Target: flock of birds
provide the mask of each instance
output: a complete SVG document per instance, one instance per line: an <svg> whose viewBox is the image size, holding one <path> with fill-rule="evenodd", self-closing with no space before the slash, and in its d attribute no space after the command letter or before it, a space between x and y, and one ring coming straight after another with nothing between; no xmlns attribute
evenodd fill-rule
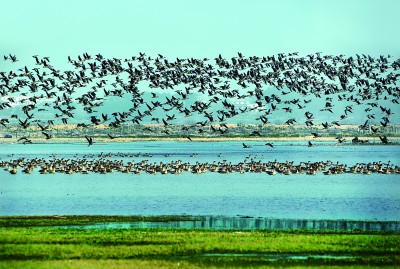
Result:
<svg viewBox="0 0 400 269"><path fill-rule="evenodd" d="M23 129L35 128L40 131L46 140L54 138L51 127L55 124L76 124L77 129L104 125L109 128L108 139L115 139L113 129L125 124L155 123L161 126L167 135L171 124L177 124L191 117L201 120L189 126L185 125L181 128L188 133L187 138L191 139L190 134L201 134L202 127L209 125L213 133L224 135L229 128L226 122L239 115L246 115L261 124L268 124L278 111L284 112L286 125L303 124L311 128L319 125L324 129L341 125L361 105L366 121L358 125L360 129L380 134L382 143L390 143L384 133L399 102L400 90L398 79L400 75L400 59L395 60L389 55L375 58L368 55L359 55L347 57L343 55L325 55L318 53L301 56L296 53L280 54L263 57L254 56L246 57L240 53L228 60L220 55L211 62L208 58L200 59L190 58L171 61L162 55L151 57L143 53L127 59L107 58L100 54L93 55L85 53L74 59L68 56L68 61L74 68L63 71L54 67L48 57L34 56L35 68L18 67L8 72L0 71L0 125L8 129L16 125ZM4 59L14 66L18 64L17 56L4 54ZM330 122L319 120L321 114L334 119ZM33 143L27 136L18 140L24 144ZM93 145L94 137L85 135L88 145ZM253 106L241 106L244 101L250 102ZM249 136L263 136L256 131ZM53 116L45 120L44 114ZM320 136L314 132L314 138ZM318 106L319 111L313 111Z"/></svg>
<svg viewBox="0 0 400 269"><path fill-rule="evenodd" d="M197 162L193 164L179 160L167 163L161 162L156 162L152 163L147 160L143 160L139 162L129 161L125 163L121 160L111 160L103 157L98 159L79 158L69 159L52 157L54 158L48 160L41 158L28 159L24 158L20 158L8 161L0 161L0 167L12 174L17 174L18 169L22 169L22 173L31 174L35 169L39 169L39 174L53 174L57 173L72 174L86 174L93 173L106 174L117 172L132 174L139 174L143 173L154 174L179 174L185 172L190 172L194 174L199 174L210 172L223 174L236 173L264 173L269 175L284 174L282 175L299 174L315 175L320 172L326 175L347 173L364 174L378 173L385 174L400 174L400 167L389 162L385 163L380 162L358 163L349 167L345 164L335 163L331 161L321 162L301 162L297 164L288 161L284 162L270 161L266 162L256 161L252 159L243 161L235 164L225 160L217 162L207 163L203 163Z"/></svg>

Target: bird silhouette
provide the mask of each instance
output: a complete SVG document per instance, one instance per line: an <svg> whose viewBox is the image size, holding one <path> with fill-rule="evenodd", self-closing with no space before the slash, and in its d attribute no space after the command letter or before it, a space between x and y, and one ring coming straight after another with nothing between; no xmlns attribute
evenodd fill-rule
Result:
<svg viewBox="0 0 400 269"><path fill-rule="evenodd" d="M321 136L317 133L313 132L311 133L313 136L313 138L317 138Z"/></svg>
<svg viewBox="0 0 400 269"><path fill-rule="evenodd" d="M242 143L243 148L251 148L251 146L249 145L244 144L246 143Z"/></svg>
<svg viewBox="0 0 400 269"><path fill-rule="evenodd" d="M379 136L380 139L383 144L388 144L389 142L387 136L386 135L384 136Z"/></svg>
<svg viewBox="0 0 400 269"><path fill-rule="evenodd" d="M52 135L49 134L45 132L42 132L43 136L44 134L47 141L48 140L52 138Z"/></svg>
<svg viewBox="0 0 400 269"><path fill-rule="evenodd" d="M373 133L377 133L379 130L379 128L375 128L374 126L371 126L371 130Z"/></svg>
<svg viewBox="0 0 400 269"><path fill-rule="evenodd" d="M89 137L85 135L85 137L88 143L88 146L90 146L94 144L93 138L91 137Z"/></svg>
<svg viewBox="0 0 400 269"><path fill-rule="evenodd" d="M264 145L266 145L273 148L274 147L272 143L267 143Z"/></svg>

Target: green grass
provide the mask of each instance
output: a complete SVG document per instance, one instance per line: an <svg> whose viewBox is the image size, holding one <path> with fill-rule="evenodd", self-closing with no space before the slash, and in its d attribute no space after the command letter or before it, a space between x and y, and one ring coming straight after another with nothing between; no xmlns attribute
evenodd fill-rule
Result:
<svg viewBox="0 0 400 269"><path fill-rule="evenodd" d="M138 259L136 260L65 260L43 261L0 261L0 269L18 269L22 268L31 269L47 269L62 268L69 269L74 268L95 269L99 268L110 269L130 269L134 268L149 269L155 268L159 269L176 268L184 269L195 268L206 268L210 269L221 268L257 268L261 269L266 268L282 268L282 266L272 265L255 265L247 264L241 265L237 264L231 265L228 264L218 265L194 263L186 261L150 260L144 260ZM329 268L334 269L342 268L351 269L363 269L367 267L364 265L352 265L334 266L330 265ZM295 269L300 269L311 268L307 265L290 265L290 268ZM396 268L393 266L369 266L366 268ZM325 265L315 265L311 267L315 269L324 268L328 267Z"/></svg>
<svg viewBox="0 0 400 269"><path fill-rule="evenodd" d="M0 233L0 268L130 268L134 267L147 268L176 268L179 262L182 268L204 267L247 266L259 267L264 266L321 266L326 265L367 266L393 266L400 265L400 235L396 233L379 234L375 233L370 234L363 232L349 232L345 233L300 231L221 231L199 230L165 229L107 229L103 230L85 229L73 229L22 227L2 227ZM303 260L281 259L278 254L303 255L332 255L336 256L349 255L350 259L309 259ZM265 255L276 255L277 260L267 260ZM110 267L108 263L115 263L115 267ZM228 254L224 255L206 255L208 254ZM251 256L242 254L260 254Z"/></svg>
<svg viewBox="0 0 400 269"><path fill-rule="evenodd" d="M47 226L81 225L86 225L98 223L125 222L159 222L182 221L189 221L198 220L199 218L188 216L120 216L116 216L76 215L69 215L65 216L0 216L0 227L24 227Z"/></svg>
<svg viewBox="0 0 400 269"><path fill-rule="evenodd" d="M149 269L155 268L159 269L176 268L184 269L195 268L207 268L211 269L220 268L260 268L258 269L267 268L280 268L283 266L271 265L258 265L246 264L242 265L236 264L222 264L218 265L195 263L181 260L177 261L161 260L146 260L136 259L134 260L64 260L42 261L0 261L0 269L18 269L22 268L31 269L47 269L62 268L69 269L74 268L95 269L99 268L110 269L130 269L134 268ZM367 267L364 265L352 265L334 266L330 265L329 268L334 269L342 268L351 269L363 269ZM307 265L290 265L290 268L295 269L300 269L311 268ZM394 266L369 266L366 268L394 268ZM311 267L315 269L324 268L328 267L325 265L315 265Z"/></svg>

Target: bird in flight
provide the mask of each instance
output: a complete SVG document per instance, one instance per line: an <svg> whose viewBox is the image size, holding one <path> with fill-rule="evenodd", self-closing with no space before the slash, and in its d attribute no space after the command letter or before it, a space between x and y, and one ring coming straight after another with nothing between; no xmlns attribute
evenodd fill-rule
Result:
<svg viewBox="0 0 400 269"><path fill-rule="evenodd" d="M272 143L266 143L265 145L273 148L274 147Z"/></svg>
<svg viewBox="0 0 400 269"><path fill-rule="evenodd" d="M46 140L48 140L52 138L52 135L47 133L43 131L42 134L45 135Z"/></svg>
<svg viewBox="0 0 400 269"><path fill-rule="evenodd" d="M94 142L92 137L88 137L86 134L85 137L88 143L88 147L89 146L93 145Z"/></svg>
<svg viewBox="0 0 400 269"><path fill-rule="evenodd" d="M246 143L242 143L244 149L245 148L251 148L251 146L249 145L244 144Z"/></svg>
<svg viewBox="0 0 400 269"><path fill-rule="evenodd" d="M106 135L111 139L115 139L116 137L109 134Z"/></svg>

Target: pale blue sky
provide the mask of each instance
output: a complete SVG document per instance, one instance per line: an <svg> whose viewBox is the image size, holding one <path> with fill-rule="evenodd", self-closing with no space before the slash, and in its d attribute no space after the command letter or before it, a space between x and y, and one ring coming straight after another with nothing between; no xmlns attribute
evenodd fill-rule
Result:
<svg viewBox="0 0 400 269"><path fill-rule="evenodd" d="M0 39L0 55L12 53L18 56L18 67L35 65L32 55L49 56L52 64L59 69L72 68L66 59L69 55L74 58L85 52L93 55L99 53L106 57L129 58L142 52L154 56L159 53L171 59L192 57L213 59L221 53L225 57L237 56L238 50L246 56L265 56L280 53L298 52L302 55L318 52L337 55L369 54L377 58L382 54L400 58L400 35L398 35L398 16L400 12L400 0L337 0L333 1L301 0L277 0L273 1L259 0L248 1L230 0L203 0L195 1L181 0L163 1L159 0L133 1L126 0L98 1L70 0L66 1L44 0L31 1L27 0L14 0L1 2L2 13L0 17L1 32ZM0 60L0 71L14 69L16 65ZM398 113L397 106L392 109Z"/></svg>
<svg viewBox="0 0 400 269"><path fill-rule="evenodd" d="M163 1L159 0L137 1L122 0L104 1L93 1L71 0L65 1L43 0L14 0L3 1L0 22L2 26L0 48L1 53L13 53L23 58L38 54L42 56L50 56L56 61L61 57L63 62L68 55L75 56L84 52L95 53L100 52L109 57L128 57L142 51L153 56L159 53L169 57L207 57L212 58L220 53L229 56L241 51L246 55L268 55L284 52L298 51L302 54L314 53L321 50L324 54L346 54L362 53L374 55L389 54L400 57L400 37L398 33L398 15L400 11L400 0L375 1L367 0L337 1L291 0L267 1L209 0L193 1L183 0Z"/></svg>

